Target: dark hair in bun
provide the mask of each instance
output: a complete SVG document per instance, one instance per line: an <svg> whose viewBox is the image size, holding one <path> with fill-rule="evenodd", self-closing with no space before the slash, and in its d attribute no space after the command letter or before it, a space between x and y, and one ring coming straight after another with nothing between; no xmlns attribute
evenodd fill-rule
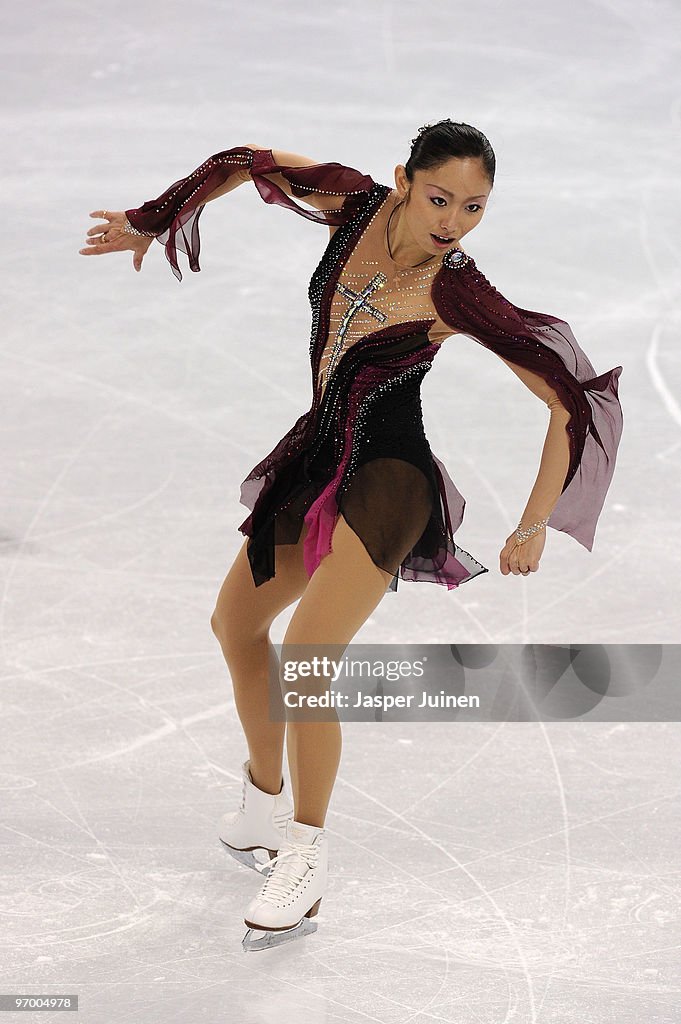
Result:
<svg viewBox="0 0 681 1024"><path fill-rule="evenodd" d="M494 152L486 136L476 128L468 124L445 119L434 124L421 127L417 136L412 141L411 154L405 166L407 179L412 183L415 170L429 170L434 169L453 157L464 158L480 158L491 186L494 184L496 161Z"/></svg>

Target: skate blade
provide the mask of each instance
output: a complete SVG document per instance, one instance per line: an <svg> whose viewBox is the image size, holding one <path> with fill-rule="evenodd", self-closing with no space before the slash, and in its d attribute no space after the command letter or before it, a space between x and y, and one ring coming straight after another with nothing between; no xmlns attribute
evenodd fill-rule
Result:
<svg viewBox="0 0 681 1024"><path fill-rule="evenodd" d="M271 932L257 929L249 928L242 942L242 947L245 952L261 950L278 946L313 933L317 931L318 925L315 920L305 917L297 925L290 929Z"/></svg>
<svg viewBox="0 0 681 1024"><path fill-rule="evenodd" d="M265 870L262 870L254 855L254 850L241 850L231 847L221 839L220 841L228 853L238 862L244 866L257 871L264 877L268 877L272 869L271 866ZM269 854L269 860L275 856L276 851L267 851Z"/></svg>

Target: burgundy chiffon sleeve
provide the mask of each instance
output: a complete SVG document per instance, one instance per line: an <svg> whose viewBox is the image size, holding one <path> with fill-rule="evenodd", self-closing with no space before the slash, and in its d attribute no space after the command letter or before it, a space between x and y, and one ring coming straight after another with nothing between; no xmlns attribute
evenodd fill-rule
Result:
<svg viewBox="0 0 681 1024"><path fill-rule="evenodd" d="M434 282L433 298L438 313L446 323L507 360L540 375L555 391L571 417L566 427L569 437L570 463L561 494L550 516L548 525L571 536L591 552L596 528L613 475L623 427L623 415L618 396L618 383L622 365L598 375L585 352L580 347L568 323L555 316L518 307L502 296L477 268L471 256L451 249L443 259L443 265Z"/></svg>
<svg viewBox="0 0 681 1024"><path fill-rule="evenodd" d="M267 203L281 205L310 220L327 225L342 225L367 198L375 183L370 176L335 162L293 167L276 164L271 150L253 150L248 147L236 147L213 155L186 177L175 182L157 198L125 212L131 225L146 234L153 235L165 248L166 256L177 279L183 279L178 262L178 251L186 255L192 272L199 272L200 239L198 222L208 196L232 176L249 174L263 200ZM322 210L300 205L275 182L263 175L280 173L290 185L294 196L302 197L315 193L331 197L347 196L341 207L330 198L329 209Z"/></svg>

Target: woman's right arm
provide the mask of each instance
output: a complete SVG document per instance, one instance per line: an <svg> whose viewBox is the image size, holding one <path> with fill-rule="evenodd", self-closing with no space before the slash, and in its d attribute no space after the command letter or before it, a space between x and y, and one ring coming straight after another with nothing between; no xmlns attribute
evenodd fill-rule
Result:
<svg viewBox="0 0 681 1024"><path fill-rule="evenodd" d="M176 277L182 279L178 258L179 251L186 254L191 271L199 271L200 240L198 222L206 203L232 190L251 178L264 202L285 207L308 219L329 227L343 225L367 199L375 184L371 177L337 162L319 163L297 154L277 152L253 144L222 151L210 157L190 174L174 183L158 197L120 215L123 224L119 231L134 229L135 244L146 243L146 237L155 238L164 246L167 258ZM132 248L130 241L121 241L119 248Z"/></svg>
<svg viewBox="0 0 681 1024"><path fill-rule="evenodd" d="M178 281L182 279L177 252L186 254L191 271L199 271L200 238L198 228L198 220L207 202L232 189L250 178L264 202L282 206L305 218L329 227L342 225L366 202L375 184L371 177L337 162L319 163L306 157L250 145L222 151L210 157L191 174L173 184L159 197L136 209L125 211L133 227L154 234L165 247L166 256Z"/></svg>
<svg viewBox="0 0 681 1024"><path fill-rule="evenodd" d="M276 165L297 168L317 166L318 162L308 157L293 153L271 150L266 147L256 144L246 144L244 148L256 151L271 152ZM228 193L240 185L251 180L250 168L246 167L238 170L227 182L220 186L205 198L204 202L208 202ZM319 210L326 209L339 209L345 200L345 194L334 196L324 195L318 192L314 192L305 197L305 203ZM278 186L290 197L294 196L291 183L286 179L282 173L274 173L262 175Z"/></svg>
<svg viewBox="0 0 681 1024"><path fill-rule="evenodd" d="M189 175L175 182L157 198L146 202L140 207L118 212L94 211L89 216L106 218L107 224L93 226L87 233L88 248L79 251L86 256L132 249L134 253L133 262L136 270L140 271L143 258L155 237L163 246L176 278L181 279L177 256L179 250L187 255L192 270L199 270L198 258L200 246L198 220L206 202L234 188L243 182L253 159L253 151L247 147L239 147L211 156Z"/></svg>

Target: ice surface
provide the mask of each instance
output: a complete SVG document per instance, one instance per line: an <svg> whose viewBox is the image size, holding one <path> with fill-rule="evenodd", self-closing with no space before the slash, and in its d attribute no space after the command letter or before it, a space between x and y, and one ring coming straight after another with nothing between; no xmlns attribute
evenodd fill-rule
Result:
<svg viewBox="0 0 681 1024"><path fill-rule="evenodd" d="M136 275L129 254L80 257L91 209L127 209L157 195L213 153L246 142L352 165L389 185L420 126L447 117L476 125L490 137L499 165L486 218L463 242L492 283L514 303L566 318L600 373L622 363L623 442L592 553L551 530L539 573L502 577L497 558L527 499L540 461L546 410L500 362L467 337L448 339L423 387L428 439L468 500L458 542L492 570L457 591L406 582L384 599L356 636L365 642L669 643L679 641L680 378L679 333L680 192L679 5L668 0L576 3L306 3L92 4L39 1L3 7L1 116L4 247L2 340L3 520L1 527L0 635L2 662L0 937L3 993L80 993L80 1021L149 1024L173 1021L518 1024L679 1021L679 725L614 724L357 725L344 729L343 757L329 812L332 876L312 937L244 957L242 911L261 883L224 853L217 838L217 818L237 806L245 747L227 671L208 622L221 584L241 544L239 483L310 403L308 280L327 241L326 229L263 203L248 185L206 207L202 216L202 271L176 282L158 244ZM281 643L292 607L273 624L272 640Z"/></svg>

